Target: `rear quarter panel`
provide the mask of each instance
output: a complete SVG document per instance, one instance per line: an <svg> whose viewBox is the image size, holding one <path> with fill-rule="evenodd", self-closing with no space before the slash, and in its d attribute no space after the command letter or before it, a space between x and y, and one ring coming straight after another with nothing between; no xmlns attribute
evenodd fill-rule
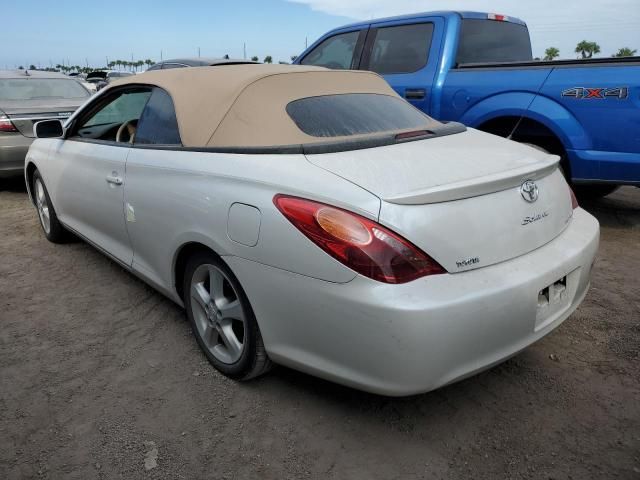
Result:
<svg viewBox="0 0 640 480"><path fill-rule="evenodd" d="M549 75L551 70L547 68L522 70L518 69L489 69L485 70L477 69L470 70L458 69L450 69L443 87L441 112L440 119L459 121L473 127L477 126L492 118L523 113L529 106Z"/></svg>
<svg viewBox="0 0 640 480"><path fill-rule="evenodd" d="M175 295L173 268L177 254L182 246L191 242L204 244L222 256L236 256L289 271L333 282L347 282L354 278L356 274L323 252L299 232L275 207L272 199L276 193L290 194L344 207L374 219L378 216L380 202L378 198L353 184L309 163L302 155L247 155L144 149L132 148L128 158L125 185L125 209L132 208L134 217L129 216L127 227L134 251L133 268L160 288ZM258 241L255 246L247 246L230 239L228 233L229 209L234 202L257 207L261 215Z"/></svg>
<svg viewBox="0 0 640 480"><path fill-rule="evenodd" d="M619 66L589 66L569 68L557 68L552 71L540 92L541 95L559 104L571 114L583 127L590 139L590 148L598 151L640 153L640 66L621 65ZM563 96L563 92L576 88L602 89L600 95L578 97L570 96ZM602 96L605 89L626 88L628 93L624 98L608 97ZM580 148L577 144L574 148Z"/></svg>

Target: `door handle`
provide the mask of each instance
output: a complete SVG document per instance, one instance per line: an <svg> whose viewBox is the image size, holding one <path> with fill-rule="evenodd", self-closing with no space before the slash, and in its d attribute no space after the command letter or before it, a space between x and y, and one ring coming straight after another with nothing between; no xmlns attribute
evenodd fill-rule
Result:
<svg viewBox="0 0 640 480"><path fill-rule="evenodd" d="M107 183L109 183L115 185L122 185L123 181L121 177L117 176L117 172L112 172L112 175L108 175L106 178Z"/></svg>
<svg viewBox="0 0 640 480"><path fill-rule="evenodd" d="M426 93L425 89L411 89L407 88L404 95L406 99L413 100L421 100L425 98L426 94Z"/></svg>

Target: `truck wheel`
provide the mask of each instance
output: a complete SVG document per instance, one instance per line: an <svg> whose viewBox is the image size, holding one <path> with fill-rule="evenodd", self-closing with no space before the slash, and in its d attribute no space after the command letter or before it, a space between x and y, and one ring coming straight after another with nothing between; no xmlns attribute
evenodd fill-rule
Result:
<svg viewBox="0 0 640 480"><path fill-rule="evenodd" d="M612 193L618 189L620 185L600 184L587 184L583 185L574 185L573 189L575 194L580 197L591 198L599 198L604 197Z"/></svg>

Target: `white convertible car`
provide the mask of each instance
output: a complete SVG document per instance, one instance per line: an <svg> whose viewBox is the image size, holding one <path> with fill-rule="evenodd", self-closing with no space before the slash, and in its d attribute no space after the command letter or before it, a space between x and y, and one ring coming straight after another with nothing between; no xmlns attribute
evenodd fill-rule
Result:
<svg viewBox="0 0 640 480"><path fill-rule="evenodd" d="M47 239L59 243L72 231L186 309L198 343L213 366L232 378L247 379L265 372L273 362L357 388L389 396L424 392L466 377L512 356L559 326L585 298L599 239L598 221L579 207L558 166L558 158L532 148L453 123L442 124L422 114L396 95L380 76L370 73L281 65L244 65L155 71L131 77L108 86L79 109L64 125L55 120L40 122L24 168L28 187Z"/></svg>

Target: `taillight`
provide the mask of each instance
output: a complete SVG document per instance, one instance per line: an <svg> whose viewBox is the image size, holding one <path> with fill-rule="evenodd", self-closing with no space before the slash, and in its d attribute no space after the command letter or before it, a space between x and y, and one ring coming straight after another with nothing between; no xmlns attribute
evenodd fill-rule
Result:
<svg viewBox="0 0 640 480"><path fill-rule="evenodd" d="M579 205L576 197L575 194L571 188L570 186L569 188L572 206L572 209L575 209L579 207Z"/></svg>
<svg viewBox="0 0 640 480"><path fill-rule="evenodd" d="M9 118L5 115L0 115L0 132L16 132L18 131Z"/></svg>
<svg viewBox="0 0 640 480"><path fill-rule="evenodd" d="M283 215L307 237L327 253L348 267L361 274L377 281L394 284L405 283L424 276L447 273L438 263L414 245L381 225L357 214L325 204L296 197L276 195L273 202Z"/></svg>

